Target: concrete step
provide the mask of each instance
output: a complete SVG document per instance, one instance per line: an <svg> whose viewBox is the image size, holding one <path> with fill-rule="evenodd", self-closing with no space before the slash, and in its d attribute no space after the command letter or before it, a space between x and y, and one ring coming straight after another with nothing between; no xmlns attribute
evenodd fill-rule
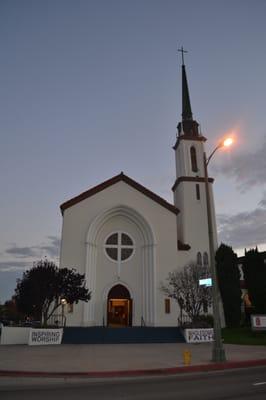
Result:
<svg viewBox="0 0 266 400"><path fill-rule="evenodd" d="M185 341L180 328L178 327L65 327L62 343L67 344L76 344L78 343L83 344L118 343L182 343Z"/></svg>

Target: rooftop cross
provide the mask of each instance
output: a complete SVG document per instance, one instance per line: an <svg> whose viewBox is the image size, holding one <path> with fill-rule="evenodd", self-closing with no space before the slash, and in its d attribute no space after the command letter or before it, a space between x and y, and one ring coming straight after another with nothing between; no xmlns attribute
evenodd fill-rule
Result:
<svg viewBox="0 0 266 400"><path fill-rule="evenodd" d="M186 49L185 51L182 45L181 49L177 49L179 50L177 51L182 53L182 65L184 65L184 53L187 53Z"/></svg>

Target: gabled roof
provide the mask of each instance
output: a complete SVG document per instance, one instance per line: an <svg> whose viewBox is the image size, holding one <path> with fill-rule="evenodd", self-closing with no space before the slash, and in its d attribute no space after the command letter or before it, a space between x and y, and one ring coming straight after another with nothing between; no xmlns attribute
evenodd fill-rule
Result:
<svg viewBox="0 0 266 400"><path fill-rule="evenodd" d="M82 201L109 187L121 181L125 182L127 184L140 192L162 206L175 214L179 214L179 209L151 191L124 174L122 171L121 173L88 190L73 198L65 202L60 206L61 212L63 214L65 210Z"/></svg>

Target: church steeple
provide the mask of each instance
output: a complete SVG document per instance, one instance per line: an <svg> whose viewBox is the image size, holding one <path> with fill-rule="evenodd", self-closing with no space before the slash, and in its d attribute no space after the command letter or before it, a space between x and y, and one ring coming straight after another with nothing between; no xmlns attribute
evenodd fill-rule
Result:
<svg viewBox="0 0 266 400"><path fill-rule="evenodd" d="M184 55L185 51L182 47L179 51L182 53L182 118L178 125L178 133L174 147L175 152L176 170L176 179L172 188L174 196L174 204L181 211L177 216L177 231L179 243L178 250L188 251L188 247L183 244L190 245L190 255L192 260L196 260L199 252L201 254L208 253L208 223L206 202L204 160L204 143L206 139L200 132L198 123L193 117L189 93L189 88L184 60ZM210 176L208 180L211 197L211 204L213 227L214 236L217 243L214 209L214 203L211 184L213 180Z"/></svg>
<svg viewBox="0 0 266 400"><path fill-rule="evenodd" d="M191 106L188 86L186 74L185 66L183 63L182 68L182 121L191 120L193 120Z"/></svg>
<svg viewBox="0 0 266 400"><path fill-rule="evenodd" d="M199 124L193 118L190 100L188 84L186 73L186 70L184 62L184 53L188 52L185 51L182 46L181 49L177 49L182 53L182 122L179 123L177 127L179 136L183 136L181 135L192 137L199 137L199 132L198 128Z"/></svg>

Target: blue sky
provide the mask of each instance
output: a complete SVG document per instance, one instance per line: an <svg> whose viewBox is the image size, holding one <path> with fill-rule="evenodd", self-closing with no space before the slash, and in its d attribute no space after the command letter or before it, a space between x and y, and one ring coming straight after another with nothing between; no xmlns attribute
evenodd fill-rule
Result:
<svg viewBox="0 0 266 400"><path fill-rule="evenodd" d="M264 250L266 241L266 166L265 113L266 29L265 22L266 4L264 0L241 1L115 0L1 0L0 5L0 133L1 137L0 156L1 183L0 214L0 302L11 297L18 277L37 260L45 256L57 260L61 227L60 203L122 171L168 200L172 201L171 187L175 179L174 151L170 148L175 144L176 126L181 116L181 60L177 56L177 48L183 45L188 51L185 59L194 118L200 123L203 134L209 139L205 147L209 153L224 133L234 131L238 143L226 154L220 151L210 165L210 175L215 176L215 197L220 239L231 245L242 255L243 249L257 245Z"/></svg>

